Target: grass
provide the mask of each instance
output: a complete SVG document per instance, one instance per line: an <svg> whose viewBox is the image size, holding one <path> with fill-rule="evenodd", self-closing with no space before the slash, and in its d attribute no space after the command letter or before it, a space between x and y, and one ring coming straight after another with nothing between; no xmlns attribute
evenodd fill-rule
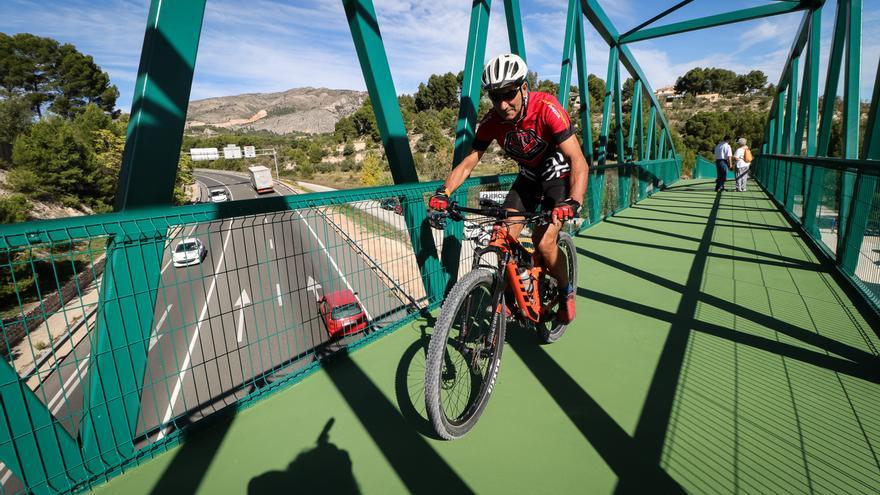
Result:
<svg viewBox="0 0 880 495"><path fill-rule="evenodd" d="M336 211L344 215L356 224L356 225L373 234L393 240L405 242L407 240L405 233L395 228L378 218L354 206L346 204L331 207Z"/></svg>

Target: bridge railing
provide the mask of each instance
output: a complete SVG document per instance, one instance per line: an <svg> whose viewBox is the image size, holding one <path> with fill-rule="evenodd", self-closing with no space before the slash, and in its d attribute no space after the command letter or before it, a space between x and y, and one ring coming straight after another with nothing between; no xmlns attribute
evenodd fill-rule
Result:
<svg viewBox="0 0 880 495"><path fill-rule="evenodd" d="M714 179L717 177L716 166L714 162L698 155L696 158L695 165L693 171L693 179ZM735 172L728 170L727 175L727 179L735 179Z"/></svg>
<svg viewBox="0 0 880 495"><path fill-rule="evenodd" d="M878 161L870 160L798 157L766 154L758 157L753 168L755 177L791 219L802 226L812 240L835 265L865 296L876 309L880 310L880 186ZM843 188L843 183L855 183L853 188Z"/></svg>
<svg viewBox="0 0 880 495"><path fill-rule="evenodd" d="M0 273L5 285L0 335L5 358L0 363L0 393L4 406L0 419L0 477L4 491L70 491L97 483L175 444L192 424L219 412L244 407L315 371L323 357L344 348L361 346L417 317L420 312L436 308L455 279L469 269L473 244L480 239L472 224L451 223L443 233L426 226L425 201L439 183L418 184L307 194L33 222L0 227ZM592 167L585 211L572 228L582 230L675 182L681 173L679 158ZM455 199L475 206L482 193L503 197L515 176L471 178L455 194ZM436 269L424 270L434 259Z"/></svg>

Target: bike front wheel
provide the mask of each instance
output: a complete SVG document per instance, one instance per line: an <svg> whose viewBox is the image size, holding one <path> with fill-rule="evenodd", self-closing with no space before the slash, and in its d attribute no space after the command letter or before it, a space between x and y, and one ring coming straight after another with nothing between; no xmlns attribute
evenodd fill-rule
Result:
<svg viewBox="0 0 880 495"><path fill-rule="evenodd" d="M505 319L503 311L498 312L497 307L504 304L503 294L498 301L492 301L498 273L483 269L476 269L467 274L454 286L442 308L430 341L427 357L425 379L425 396L427 413L435 430L440 437L449 440L460 438L469 432L477 422L485 408L494 387L500 365L505 333Z"/></svg>

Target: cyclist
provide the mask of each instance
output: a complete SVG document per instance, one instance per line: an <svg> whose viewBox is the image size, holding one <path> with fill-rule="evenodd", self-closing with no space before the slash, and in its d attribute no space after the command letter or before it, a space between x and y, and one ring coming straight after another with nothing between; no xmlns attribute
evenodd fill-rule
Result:
<svg viewBox="0 0 880 495"><path fill-rule="evenodd" d="M564 222L578 215L586 189L588 174L588 165L575 135L569 116L555 97L549 94L530 90L526 79L528 71L525 61L515 54L502 54L489 61L482 71L482 87L486 90L493 104L492 110L479 122L471 152L453 170L429 201L429 209L444 210L448 207L450 195L467 179L492 141L496 140L509 157L519 163L520 171L507 196L503 206L509 210L534 211L539 203L544 211L552 210L552 223L535 229L532 239L538 253L561 288L557 321L566 324L571 322L575 315L574 289L569 282L566 262L557 245L558 234ZM501 229L506 229L516 239L524 225L507 223L495 226L496 236Z"/></svg>

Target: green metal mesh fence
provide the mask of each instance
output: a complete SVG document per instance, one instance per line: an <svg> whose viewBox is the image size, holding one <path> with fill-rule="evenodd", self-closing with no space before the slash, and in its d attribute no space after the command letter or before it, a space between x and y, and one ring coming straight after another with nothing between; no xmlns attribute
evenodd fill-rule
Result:
<svg viewBox="0 0 880 495"><path fill-rule="evenodd" d="M785 210L793 221L802 225L807 233L826 254L854 283L876 307L880 308L880 226L880 192L877 165L868 161L772 156L760 156L757 162L757 179Z"/></svg>

